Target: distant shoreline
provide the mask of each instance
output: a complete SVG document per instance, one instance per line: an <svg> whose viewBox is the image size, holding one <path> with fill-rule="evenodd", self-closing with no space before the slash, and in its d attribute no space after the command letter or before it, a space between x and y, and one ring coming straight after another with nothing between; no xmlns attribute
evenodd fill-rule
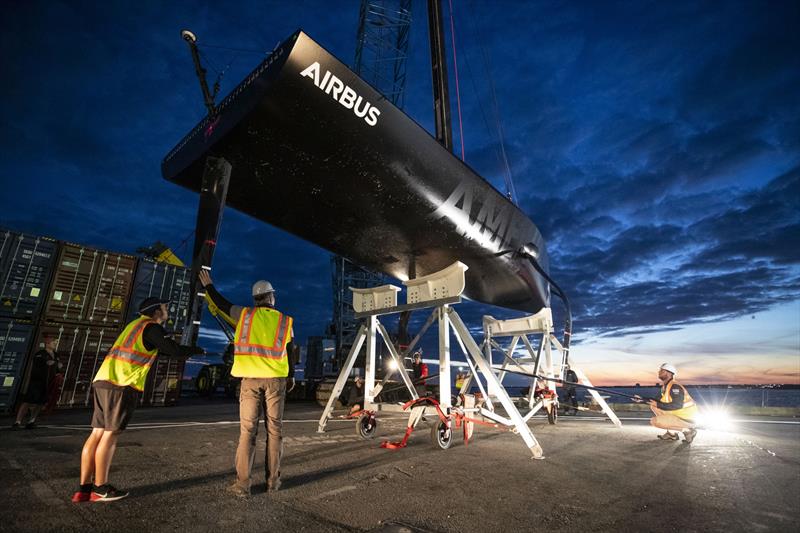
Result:
<svg viewBox="0 0 800 533"><path fill-rule="evenodd" d="M699 388L740 389L800 389L800 384L764 384L760 385L756 384L694 384L681 382L681 384L688 387ZM660 387L660 384L651 384L625 385L604 385L601 387L610 388L641 388Z"/></svg>

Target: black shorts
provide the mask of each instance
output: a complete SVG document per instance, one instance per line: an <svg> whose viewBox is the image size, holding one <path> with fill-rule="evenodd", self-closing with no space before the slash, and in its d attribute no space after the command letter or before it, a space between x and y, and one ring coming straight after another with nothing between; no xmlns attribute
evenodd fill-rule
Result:
<svg viewBox="0 0 800 533"><path fill-rule="evenodd" d="M135 410L139 400L139 393L130 387L106 386L104 382L102 386L94 386L94 410L91 424L93 428L99 428L108 431L121 431L126 428Z"/></svg>
<svg viewBox="0 0 800 533"><path fill-rule="evenodd" d="M38 405L43 405L47 403L47 383L40 381L30 381L27 391L23 396L23 401L26 403Z"/></svg>

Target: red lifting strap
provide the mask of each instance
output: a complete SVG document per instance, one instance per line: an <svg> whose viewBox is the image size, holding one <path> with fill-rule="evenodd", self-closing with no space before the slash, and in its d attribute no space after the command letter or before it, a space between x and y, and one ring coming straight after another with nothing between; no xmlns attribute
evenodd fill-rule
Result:
<svg viewBox="0 0 800 533"><path fill-rule="evenodd" d="M433 405L436 409L438 416L444 423L449 424L449 421L442 411L437 400L432 397L424 397L411 400L402 405L404 410L417 404ZM408 426L404 438L400 441L391 442L389 441L383 441L381 444L381 448L390 449L394 450L403 448L407 446L407 442L413 430L413 426Z"/></svg>
<svg viewBox="0 0 800 533"><path fill-rule="evenodd" d="M344 419L354 419L359 417L363 414L366 414L372 416L376 413L374 411L366 410L362 409L353 413L349 413L345 415L341 415L337 418Z"/></svg>
<svg viewBox="0 0 800 533"><path fill-rule="evenodd" d="M413 427L408 425L404 438L400 441L392 442L388 441L384 441L380 444L381 448L390 449L394 450L403 448L407 446L407 442L410 435L413 431Z"/></svg>

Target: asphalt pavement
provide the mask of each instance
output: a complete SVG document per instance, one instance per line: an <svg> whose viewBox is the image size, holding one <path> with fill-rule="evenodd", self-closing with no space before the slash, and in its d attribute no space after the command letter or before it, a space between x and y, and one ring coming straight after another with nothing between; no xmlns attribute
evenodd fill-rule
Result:
<svg viewBox="0 0 800 533"><path fill-rule="evenodd" d="M132 493L127 499L108 504L72 504L69 499L78 482L80 450L89 430L90 411L60 412L42 420L38 429L11 431L9 418L0 419L0 497L4 503L0 531L213 531L516 531L796 531L800 529L800 425L797 419L740 417L729 431L701 431L692 445L658 440L645 415L622 413L622 430L593 414L559 418L555 426L536 416L529 424L545 451L545 460L533 460L520 437L510 432L479 426L467 447L459 440L447 451L436 449L431 443L430 422L422 423L412 435L407 448L393 452L379 447L381 439L400 440L405 430L405 417L379 417L377 438L365 442L356 436L354 421L332 420L325 434L316 433L321 408L311 403L288 403L285 414L282 489L275 493L265 493L263 426L260 431L255 470L258 483L249 499L239 499L223 490L234 480L233 458L238 437L237 404L227 401L192 400L178 407L138 409L130 427L121 437L112 468L111 483Z"/></svg>

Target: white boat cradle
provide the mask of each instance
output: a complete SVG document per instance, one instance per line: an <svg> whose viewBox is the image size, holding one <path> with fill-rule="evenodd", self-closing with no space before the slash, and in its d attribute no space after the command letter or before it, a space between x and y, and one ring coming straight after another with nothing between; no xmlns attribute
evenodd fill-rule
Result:
<svg viewBox="0 0 800 533"><path fill-rule="evenodd" d="M412 400L419 397L404 364L405 357L412 352L428 329L436 322L438 327L439 363L439 406L447 417L456 413L507 427L520 436L534 458L543 459L543 450L526 422L549 401L534 396L539 379L531 376L531 388L522 414L502 383L510 371L563 379L566 355L565 351L554 335L551 310L546 307L534 315L507 320L498 320L488 316L483 317L484 340L481 349L452 305L460 303L465 284L464 274L468 267L459 261L438 272L404 282L407 289L407 304L397 305L397 295L402 289L392 285L363 289L352 289L356 317L364 319L335 384L319 422L318 432L324 432L336 402L343 390L361 348L366 342L366 357L364 383L364 409L376 412L402 412L402 404L375 401L394 374L398 373ZM403 353L398 352L379 317L418 309L432 309L427 321ZM469 371L460 391L465 397L464 405L451 406L451 336L467 360L456 364L468 366ZM376 349L379 336L395 364L380 383L376 383ZM408 426L415 428L427 409L432 414L434 407L419 405L411 409ZM620 428L622 423L596 391L589 390L605 414ZM476 403L474 397L465 393L474 381L486 401ZM445 439L433 439L442 449L448 448L453 440L453 431L445 431ZM585 375L572 361L571 366L583 384L592 385ZM362 438L371 438L376 432L372 423L367 431L360 431ZM502 364L494 365L493 351L502 352ZM514 354L521 341L527 352L520 357ZM543 384L550 390L555 390L555 381L545 380ZM553 361L554 348L561 356L557 362ZM511 342L504 348L499 341L509 338ZM470 434L472 423L467 428Z"/></svg>
<svg viewBox="0 0 800 533"><path fill-rule="evenodd" d="M526 403L528 411L522 418L527 421L542 408L557 407L558 400L552 401L546 398L536 398L535 391L543 380L546 389L555 390L555 380L564 380L567 366L567 353L554 334L551 308L544 308L536 314L508 320L498 320L490 316L483 316L484 344L485 357L492 363L492 367L498 374L501 384L509 371L530 375L530 387ZM621 428L621 421L596 390L589 388L588 391L606 416L617 426ZM578 382L589 387L594 386L587 376L578 366L574 357L570 357L569 366L578 376ZM499 351L503 356L502 366L493 365L493 351ZM514 356L521 340L525 351L522 355ZM505 348L499 341L505 338L512 338ZM560 355L557 363L553 360L554 350ZM495 415L484 414L489 419ZM553 419L557 411L553 410Z"/></svg>

